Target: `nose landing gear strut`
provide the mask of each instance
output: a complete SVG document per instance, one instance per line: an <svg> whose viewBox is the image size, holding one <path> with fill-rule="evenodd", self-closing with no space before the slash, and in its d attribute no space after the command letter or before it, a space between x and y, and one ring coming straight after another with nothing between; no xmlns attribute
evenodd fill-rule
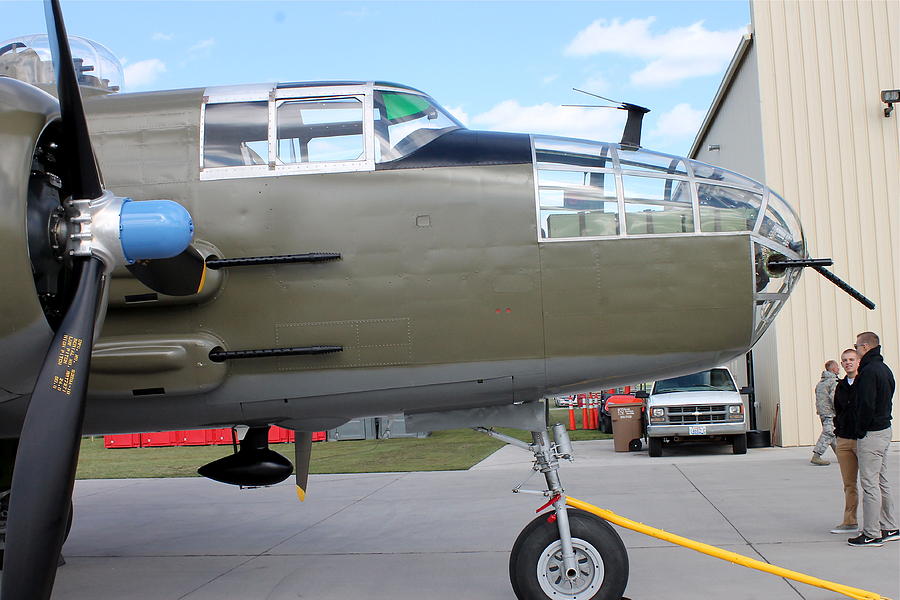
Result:
<svg viewBox="0 0 900 600"><path fill-rule="evenodd" d="M552 506L553 512L540 514L523 529L512 547L509 566L511 584L518 600L620 600L628 579L628 560L626 550L619 536L606 520L585 511L566 507L566 494L559 477L559 459L572 459L573 451L567 432L562 424L552 426L552 442L546 431L532 432L532 444L480 426L476 430L533 453L534 459L531 476L539 472L545 475L547 490L523 490L524 482L513 489L514 493L538 494L551 499L536 512Z"/></svg>

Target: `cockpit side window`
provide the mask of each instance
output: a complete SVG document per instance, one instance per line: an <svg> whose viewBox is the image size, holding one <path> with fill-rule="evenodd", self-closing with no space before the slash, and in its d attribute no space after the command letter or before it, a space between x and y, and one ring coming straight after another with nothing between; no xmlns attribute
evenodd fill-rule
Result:
<svg viewBox="0 0 900 600"><path fill-rule="evenodd" d="M203 168L229 167L261 164L265 165L268 161L268 151L267 136L268 114L267 102L263 101L206 104L205 119Z"/></svg>
<svg viewBox="0 0 900 600"><path fill-rule="evenodd" d="M363 159L365 151L362 126L363 104L357 97L340 98L309 98L281 101L277 107L277 164L353 161Z"/></svg>
<svg viewBox="0 0 900 600"><path fill-rule="evenodd" d="M207 88L201 111L201 155L199 180L207 180L288 176L312 173L331 173L371 171L375 170L372 91L372 84L350 82L331 85L261 84Z"/></svg>

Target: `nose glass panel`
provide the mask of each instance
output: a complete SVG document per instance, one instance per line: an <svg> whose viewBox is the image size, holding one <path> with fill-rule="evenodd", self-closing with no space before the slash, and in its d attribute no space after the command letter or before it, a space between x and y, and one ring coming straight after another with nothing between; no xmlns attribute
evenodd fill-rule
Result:
<svg viewBox="0 0 900 600"><path fill-rule="evenodd" d="M774 255L782 253L760 243L754 243L755 286L754 303L754 325L753 344L757 341L771 324L793 290L800 276L800 269L794 269L771 271L768 267L768 262Z"/></svg>
<svg viewBox="0 0 900 600"><path fill-rule="evenodd" d="M541 240L574 240L586 238L622 238L632 236L749 233L766 240L765 245L790 258L806 256L805 242L799 220L794 212L782 198L757 181L720 167L681 157L644 150L626 150L615 144L546 136L532 136L535 161L537 212Z"/></svg>
<svg viewBox="0 0 900 600"><path fill-rule="evenodd" d="M769 190L766 212L760 227L760 234L782 246L786 247L802 256L807 256L805 239L799 219L793 209L776 193Z"/></svg>

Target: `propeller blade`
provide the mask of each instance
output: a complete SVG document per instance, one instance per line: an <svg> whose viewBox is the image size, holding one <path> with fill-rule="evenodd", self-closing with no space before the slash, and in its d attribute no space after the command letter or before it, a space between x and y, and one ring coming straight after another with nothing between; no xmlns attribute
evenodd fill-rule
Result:
<svg viewBox="0 0 900 600"><path fill-rule="evenodd" d="M296 490L298 498L301 502L305 500L308 482L312 443L312 432L301 431L297 431L295 435L295 474Z"/></svg>
<svg viewBox="0 0 900 600"><path fill-rule="evenodd" d="M179 296L192 295L201 291L205 282L206 270L205 258L192 246L188 246L183 252L171 258L139 261L127 267L131 274L149 288L166 295Z"/></svg>
<svg viewBox="0 0 900 600"><path fill-rule="evenodd" d="M81 97L65 26L58 0L45 0L45 13L54 66L61 119L61 147L66 156L67 174L65 180L66 188L74 199L94 199L99 197L103 192L99 171L92 149Z"/></svg>
<svg viewBox="0 0 900 600"><path fill-rule="evenodd" d="M47 354L30 401L20 439L13 473L0 598L4 600L45 600L50 598L66 527L79 450L94 330L103 278L103 264L99 259L89 258L80 262L81 269L76 294Z"/></svg>

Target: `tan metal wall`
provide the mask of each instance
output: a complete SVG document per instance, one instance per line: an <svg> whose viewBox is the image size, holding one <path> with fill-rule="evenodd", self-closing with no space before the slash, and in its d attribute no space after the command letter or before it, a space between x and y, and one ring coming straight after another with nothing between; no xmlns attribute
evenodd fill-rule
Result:
<svg viewBox="0 0 900 600"><path fill-rule="evenodd" d="M877 311L868 311L815 273L807 272L777 320L774 343L780 422L776 436L782 445L813 444L820 430L811 392L826 359L837 358L842 349L852 346L856 334L869 329L882 337L885 360L897 375L900 367L900 331L897 300L900 295L900 110L885 119L879 91L900 88L900 3L894 1L752 1L754 47L758 64L760 110L766 183L798 209L810 241L811 255L836 259L833 271L877 302ZM900 439L900 398L894 397L894 439ZM756 378L766 377L765 369L758 368Z"/></svg>

